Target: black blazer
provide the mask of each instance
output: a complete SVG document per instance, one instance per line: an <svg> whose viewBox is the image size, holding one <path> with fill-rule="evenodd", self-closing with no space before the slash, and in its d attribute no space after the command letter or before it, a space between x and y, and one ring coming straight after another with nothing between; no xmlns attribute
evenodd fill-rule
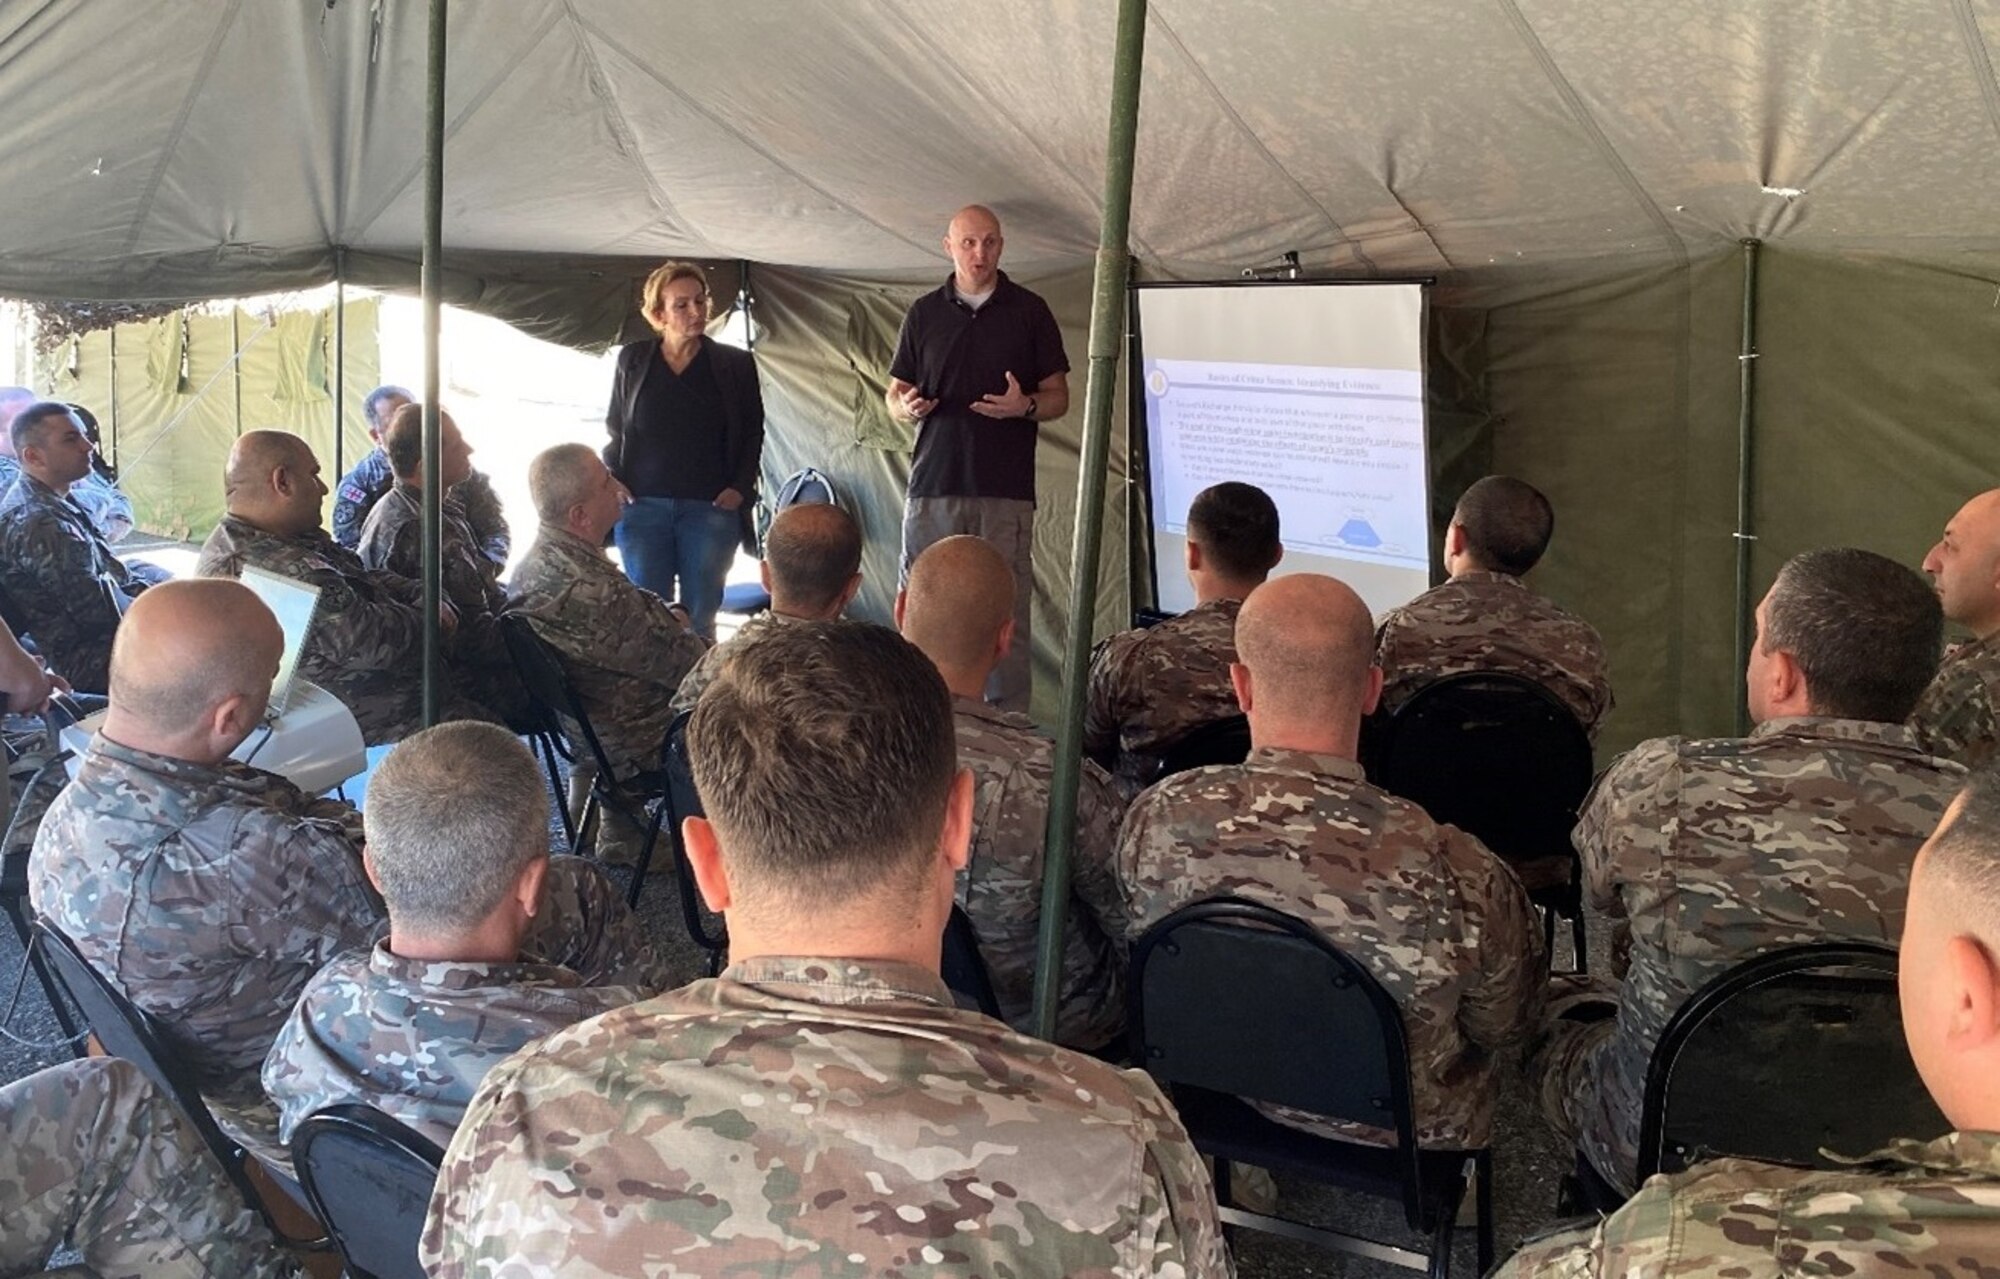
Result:
<svg viewBox="0 0 2000 1279"><path fill-rule="evenodd" d="M743 494L746 517L756 498L764 433L764 412L755 360L749 352L701 337L724 402L727 435L726 464L731 486ZM657 336L620 347L606 419L609 439L601 454L608 469L622 480L622 458L627 431L634 427L633 419L639 390L646 376L661 363L660 340Z"/></svg>

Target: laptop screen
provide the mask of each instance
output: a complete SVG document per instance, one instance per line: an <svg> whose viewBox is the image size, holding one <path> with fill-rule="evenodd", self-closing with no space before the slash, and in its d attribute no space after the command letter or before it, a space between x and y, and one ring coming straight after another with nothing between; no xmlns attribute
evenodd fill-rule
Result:
<svg viewBox="0 0 2000 1279"><path fill-rule="evenodd" d="M259 568L247 566L242 569L240 579L276 616L284 635L284 647L270 698L270 714L280 714L285 710L297 669L318 605L321 588Z"/></svg>

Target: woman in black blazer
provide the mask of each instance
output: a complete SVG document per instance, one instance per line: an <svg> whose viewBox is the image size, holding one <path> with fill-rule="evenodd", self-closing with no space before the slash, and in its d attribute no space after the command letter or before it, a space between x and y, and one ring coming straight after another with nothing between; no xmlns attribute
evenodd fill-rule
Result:
<svg viewBox="0 0 2000 1279"><path fill-rule="evenodd" d="M704 273L691 264L668 262L652 273L644 286L642 314L659 337L627 345L619 351L606 421L610 438L603 455L607 466L634 497L614 534L627 574L634 582L685 608L698 632L711 638L724 583L742 537L742 522L755 498L764 426L763 409L754 357L706 337L710 298Z"/></svg>

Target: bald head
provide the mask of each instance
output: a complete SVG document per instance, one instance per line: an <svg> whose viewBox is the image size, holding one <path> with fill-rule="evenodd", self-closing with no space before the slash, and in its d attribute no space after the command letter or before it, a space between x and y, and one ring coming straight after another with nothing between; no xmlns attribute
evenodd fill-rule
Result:
<svg viewBox="0 0 2000 1279"><path fill-rule="evenodd" d="M2000 489L1986 491L1968 500L1949 521L1939 542L1928 553L1921 566L1932 578L1946 618L1984 638L2000 632Z"/></svg>
<svg viewBox="0 0 2000 1279"><path fill-rule="evenodd" d="M320 465L307 442L293 433L272 429L247 431L232 446L225 468L225 500L229 514L279 536L296 536L320 526L325 486L320 480Z"/></svg>
<svg viewBox="0 0 2000 1279"><path fill-rule="evenodd" d="M774 610L791 617L828 620L838 616L857 586L862 545L858 525L840 506L823 503L806 503L787 507L778 513L766 534L764 560Z"/></svg>
<svg viewBox="0 0 2000 1279"><path fill-rule="evenodd" d="M232 579L190 578L160 583L135 599L117 629L110 665L110 713L105 732L125 744L207 762L223 758L249 731L262 713L282 655L283 635L273 613L247 588ZM185 744L236 733L234 726L218 734L213 720L227 702L237 705L240 731L226 746L184 750Z"/></svg>
<svg viewBox="0 0 2000 1279"><path fill-rule="evenodd" d="M942 538L921 553L912 564L899 619L902 635L925 653L950 681L960 672L982 683L999 656L998 640L1013 619L1016 585L1009 561L989 542L971 534Z"/></svg>
<svg viewBox="0 0 2000 1279"><path fill-rule="evenodd" d="M1292 738L1301 733L1329 733L1351 739L1370 701L1376 677L1373 671L1373 623L1366 605L1352 589L1335 578L1301 573L1275 578L1256 588L1244 602L1236 623L1235 640L1240 666L1247 672L1253 696L1247 707L1256 744L1305 749L1326 749Z"/></svg>

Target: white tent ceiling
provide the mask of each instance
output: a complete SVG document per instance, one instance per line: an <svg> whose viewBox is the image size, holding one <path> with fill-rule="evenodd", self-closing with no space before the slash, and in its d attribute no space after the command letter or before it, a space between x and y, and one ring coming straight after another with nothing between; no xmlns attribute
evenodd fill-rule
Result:
<svg viewBox="0 0 2000 1279"><path fill-rule="evenodd" d="M1989 50L2000 33L2000 8L1977 0L1793 0L1155 0L1149 21L1133 220L1133 250L1163 271L1229 272L1297 249L1308 266L1366 272L1476 272L1484 266L1687 260L1751 235L1801 248L1933 253L2000 248L2000 95ZM980 198L1002 212L1015 267L1079 262L1095 248L1114 11L1110 0L453 0L451 14L445 235L451 249L641 257L681 254L853 271L925 273L942 267L941 224L958 204ZM420 245L426 2L412 0L0 0L0 292L49 296L180 297L244 292L330 278L333 247L406 258Z"/></svg>

